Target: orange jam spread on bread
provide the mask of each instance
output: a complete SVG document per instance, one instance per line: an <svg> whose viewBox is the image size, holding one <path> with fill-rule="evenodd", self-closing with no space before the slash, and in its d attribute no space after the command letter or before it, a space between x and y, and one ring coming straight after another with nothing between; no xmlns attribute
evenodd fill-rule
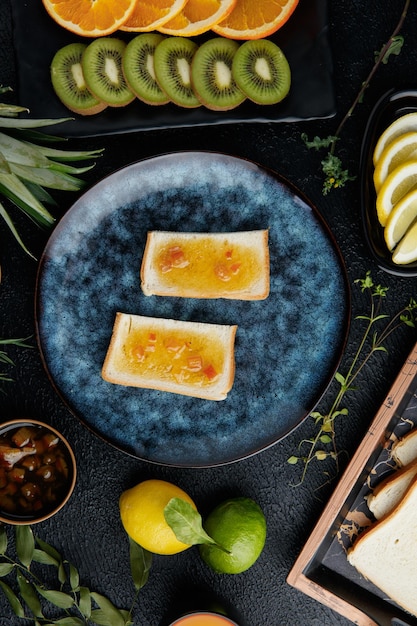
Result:
<svg viewBox="0 0 417 626"><path fill-rule="evenodd" d="M258 253L247 246L223 241L220 245L208 237L198 241L193 240L173 242L155 251L155 265L160 283L172 286L192 288L198 289L200 285L204 285L205 293L216 293L227 288L227 286L234 290L245 289L257 280L263 269Z"/></svg>
<svg viewBox="0 0 417 626"><path fill-rule="evenodd" d="M191 331L187 332L169 329L148 329L134 330L126 337L121 356L124 365L130 373L154 380L158 379L162 381L191 384L197 386L207 386L216 381L224 367L224 347L219 338L206 336L203 341L201 336Z"/></svg>

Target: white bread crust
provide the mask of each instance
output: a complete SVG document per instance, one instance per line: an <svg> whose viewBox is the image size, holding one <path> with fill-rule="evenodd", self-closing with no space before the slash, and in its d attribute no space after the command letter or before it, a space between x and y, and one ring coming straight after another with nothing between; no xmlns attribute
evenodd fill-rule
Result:
<svg viewBox="0 0 417 626"><path fill-rule="evenodd" d="M376 519L380 519L389 513L401 500L415 476L417 476L417 461L415 461L395 471L377 485L371 494L367 497L367 503L368 507Z"/></svg>
<svg viewBox="0 0 417 626"><path fill-rule="evenodd" d="M415 428L407 433L407 434L396 442L394 444L392 448L392 456L397 465L402 466L408 465L408 464L417 459L417 428Z"/></svg>

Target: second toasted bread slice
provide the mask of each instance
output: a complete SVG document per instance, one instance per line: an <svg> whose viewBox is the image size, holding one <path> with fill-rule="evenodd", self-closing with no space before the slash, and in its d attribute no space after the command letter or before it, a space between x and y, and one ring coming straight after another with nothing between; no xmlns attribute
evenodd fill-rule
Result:
<svg viewBox="0 0 417 626"><path fill-rule="evenodd" d="M234 343L237 326L184 321L128 314L117 312L111 339L102 369L102 377L107 381L119 385L148 388L211 400L224 400L233 385L235 372Z"/></svg>
<svg viewBox="0 0 417 626"><path fill-rule="evenodd" d="M149 231L141 267L141 286L145 295L153 295L196 298L219 298L249 300L263 300L269 295L270 285L270 264L268 240L268 230L254 230L226 233L196 233L157 231Z"/></svg>

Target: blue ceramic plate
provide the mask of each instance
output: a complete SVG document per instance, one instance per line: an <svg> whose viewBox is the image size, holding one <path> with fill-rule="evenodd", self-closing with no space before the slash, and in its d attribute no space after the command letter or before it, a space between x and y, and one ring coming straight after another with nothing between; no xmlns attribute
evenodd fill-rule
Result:
<svg viewBox="0 0 417 626"><path fill-rule="evenodd" d="M277 175L249 161L215 153L181 152L144 160L113 173L82 196L58 224L47 245L39 269L37 297L37 334L46 367L55 385L67 404L92 430L122 450L144 460L173 466L200 467L219 465L249 456L275 443L297 426L310 412L330 382L345 343L349 312L349 296L343 263L328 228L308 201ZM234 385L226 400L215 402L155 391L113 385L102 380L100 372L109 343L116 311L161 317L238 325L235 348L236 372ZM268 299L255 302L148 297L141 293L139 271L148 230L229 231L270 228L271 290Z"/></svg>
<svg viewBox="0 0 417 626"><path fill-rule="evenodd" d="M282 48L290 64L292 75L292 86L289 94L280 104L269 106L260 106L247 101L235 109L221 112L210 111L204 107L186 109L170 104L162 106L150 106L136 100L125 108L110 108L95 116L84 116L69 114L76 119L59 126L59 134L69 136L91 136L132 131L243 122L276 122L325 118L334 115L336 111L333 83L333 70L331 48L328 35L328 0L299 0L298 6L286 24L269 38ZM62 105L52 89L50 78L50 63L57 50L67 44L77 41L87 42L91 41L63 29L50 18L40 0L12 0L11 5L14 26L13 35L17 69L19 102L29 109L32 117L60 118L69 116L68 110ZM211 31L193 39L199 44L215 35ZM128 41L136 35L119 31L114 36ZM50 132L58 134L55 125Z"/></svg>

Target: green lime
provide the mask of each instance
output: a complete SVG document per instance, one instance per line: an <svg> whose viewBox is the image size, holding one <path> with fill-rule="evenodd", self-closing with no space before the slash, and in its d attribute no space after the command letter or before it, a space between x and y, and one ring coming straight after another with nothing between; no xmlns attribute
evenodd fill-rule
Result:
<svg viewBox="0 0 417 626"><path fill-rule="evenodd" d="M259 557L263 549L266 538L266 521L262 510L258 504L250 498L239 497L224 501L211 512L204 523L204 528L210 537L228 551L228 553L213 545L200 545L200 554L205 563L218 573L237 574L249 569Z"/></svg>

